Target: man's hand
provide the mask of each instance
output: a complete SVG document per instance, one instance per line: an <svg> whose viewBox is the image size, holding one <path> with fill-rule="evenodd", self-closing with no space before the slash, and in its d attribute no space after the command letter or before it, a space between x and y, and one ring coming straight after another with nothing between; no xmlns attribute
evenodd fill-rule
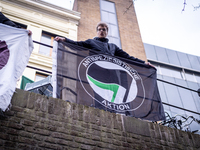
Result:
<svg viewBox="0 0 200 150"><path fill-rule="evenodd" d="M154 66L149 62L145 62L145 64L151 66L155 68L155 66Z"/></svg>
<svg viewBox="0 0 200 150"><path fill-rule="evenodd" d="M65 41L65 38L56 36L54 39L56 41Z"/></svg>
<svg viewBox="0 0 200 150"><path fill-rule="evenodd" d="M32 35L32 31L30 30L28 30L28 35L31 36Z"/></svg>

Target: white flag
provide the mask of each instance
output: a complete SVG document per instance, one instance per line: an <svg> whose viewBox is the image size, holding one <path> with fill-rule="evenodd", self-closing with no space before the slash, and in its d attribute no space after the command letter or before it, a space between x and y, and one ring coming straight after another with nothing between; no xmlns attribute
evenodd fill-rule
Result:
<svg viewBox="0 0 200 150"><path fill-rule="evenodd" d="M9 105L11 101L12 96L15 90L17 81L22 74L25 68L26 67L33 49L33 44L31 36L28 36L28 32L27 30L11 27L0 23L0 108L4 111L6 110Z"/></svg>

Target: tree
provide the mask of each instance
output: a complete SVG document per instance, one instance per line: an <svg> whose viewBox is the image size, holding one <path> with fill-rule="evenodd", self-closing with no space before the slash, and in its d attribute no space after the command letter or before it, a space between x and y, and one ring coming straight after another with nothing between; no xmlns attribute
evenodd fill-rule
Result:
<svg viewBox="0 0 200 150"><path fill-rule="evenodd" d="M124 14L127 13L127 12L132 6L136 0L129 0L130 4L126 9L124 12ZM186 0L183 0L183 7L182 11L186 11L185 10L186 4L187 6ZM194 7L194 11L198 10L200 7L200 3L196 6L192 6Z"/></svg>

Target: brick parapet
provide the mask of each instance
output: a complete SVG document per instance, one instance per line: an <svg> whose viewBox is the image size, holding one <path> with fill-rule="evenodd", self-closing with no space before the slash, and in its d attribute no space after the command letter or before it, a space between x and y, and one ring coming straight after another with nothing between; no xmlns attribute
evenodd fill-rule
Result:
<svg viewBox="0 0 200 150"><path fill-rule="evenodd" d="M124 150L135 149L156 149L191 149L195 150L200 149L200 136L198 135L170 128L149 122L140 120L135 118L112 113L86 106L67 102L59 99L50 98L37 94L17 89L11 101L12 106L9 110L5 112L5 117L1 117L0 122L0 149L43 149L111 149L120 149Z"/></svg>

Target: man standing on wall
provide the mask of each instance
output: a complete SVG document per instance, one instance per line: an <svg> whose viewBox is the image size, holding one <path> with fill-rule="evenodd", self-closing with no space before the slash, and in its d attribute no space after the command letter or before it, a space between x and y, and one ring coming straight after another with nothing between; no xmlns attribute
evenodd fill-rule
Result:
<svg viewBox="0 0 200 150"><path fill-rule="evenodd" d="M124 51L114 44L112 43L108 43L108 39L106 38L108 34L108 26L106 23L102 22L99 22L96 27L97 35L98 36L93 39L89 39L85 41L81 41L77 42L69 39L68 38L58 37L59 36L55 37L56 42L57 41L61 41L66 42L80 46L96 51L103 54L114 56L116 56L128 59L144 64L149 65L153 67L149 62L146 62L144 61L129 55L129 54ZM112 112L116 112L113 110L108 110L106 107L99 103L100 102L95 101L95 107ZM112 73L113 78L116 76L120 76L122 77L124 82L128 85L126 82L127 82L126 75L123 75L123 73L119 74L117 71ZM98 94L94 92L94 98L100 100L101 98ZM96 70L96 69L92 71L95 72L99 69ZM120 83L122 82L120 78ZM128 111L126 114L128 115Z"/></svg>
<svg viewBox="0 0 200 150"><path fill-rule="evenodd" d="M82 46L86 48L98 51L104 54L110 55L113 56L117 56L133 60L134 61L141 62L139 63L144 63L153 67L155 67L149 63L129 55L129 54L124 51L114 44L112 43L108 43L109 40L106 38L108 34L108 25L106 23L102 22L100 22L99 24L98 22L96 29L97 33L97 37L96 37L93 39L89 39L85 41L76 42L76 41L71 40L67 38L59 37L58 36L56 37L55 38L56 41L63 41L71 43L77 45Z"/></svg>

